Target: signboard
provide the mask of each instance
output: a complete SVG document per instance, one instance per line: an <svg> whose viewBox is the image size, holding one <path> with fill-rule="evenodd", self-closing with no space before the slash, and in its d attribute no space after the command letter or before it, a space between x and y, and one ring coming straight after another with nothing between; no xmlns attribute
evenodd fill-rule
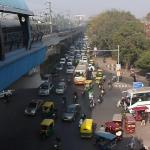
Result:
<svg viewBox="0 0 150 150"><path fill-rule="evenodd" d="M138 89L144 87L144 84L141 82L133 82L133 89Z"/></svg>
<svg viewBox="0 0 150 150"><path fill-rule="evenodd" d="M117 70L117 75L118 77L121 76L121 71L119 70Z"/></svg>
<svg viewBox="0 0 150 150"><path fill-rule="evenodd" d="M116 64L116 70L121 70L121 64Z"/></svg>

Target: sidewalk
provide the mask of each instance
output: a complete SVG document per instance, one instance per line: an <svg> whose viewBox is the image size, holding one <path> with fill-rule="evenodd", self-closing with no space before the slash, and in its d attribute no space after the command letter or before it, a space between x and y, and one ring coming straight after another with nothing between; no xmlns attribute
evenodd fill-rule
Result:
<svg viewBox="0 0 150 150"><path fill-rule="evenodd" d="M101 68L111 73L116 74L115 68L114 67L112 68L113 67L108 67L108 65L111 66L115 66L116 65L116 61L111 59L112 58L106 58L106 62L104 63L102 58L97 57L95 58L94 58L96 62L97 63L98 63ZM122 69L122 77L124 77L130 79L132 82L133 79L130 75L130 71L122 68L121 71ZM145 85L148 85L148 83L145 78L146 77L136 74L137 81L140 81L145 83Z"/></svg>
<svg viewBox="0 0 150 150"><path fill-rule="evenodd" d="M148 122L145 126L141 126L140 123L142 122L136 122L136 131L134 135L134 137L140 140L141 142L142 140L143 145L148 148L149 146L150 148L150 125ZM107 58L106 61L106 63L103 63L103 59L101 58L95 58L93 59L97 62L95 63L98 63L100 67L106 71L111 73L116 74L116 71L113 69L108 68L107 66L109 63L112 67L114 65L115 67L116 61L112 60L111 58ZM133 82L133 78L130 75L130 71L128 70L122 69L123 74L121 75L124 77L129 80L131 80L131 84ZM137 81L139 81L143 82L145 86L149 84L148 83L145 78L145 77L138 75L137 76ZM150 150L149 148L148 150Z"/></svg>

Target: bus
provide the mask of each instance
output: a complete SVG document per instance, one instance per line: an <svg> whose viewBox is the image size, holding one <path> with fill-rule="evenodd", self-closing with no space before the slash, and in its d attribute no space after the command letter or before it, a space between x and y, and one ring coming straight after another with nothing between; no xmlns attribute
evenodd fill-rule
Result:
<svg viewBox="0 0 150 150"><path fill-rule="evenodd" d="M74 72L74 84L80 85L85 84L87 73L87 63L81 62L83 63L80 62L77 66Z"/></svg>
<svg viewBox="0 0 150 150"><path fill-rule="evenodd" d="M141 87L143 88L135 89L130 89L126 91L123 91L123 97L126 99L127 103L127 108L131 114L133 111L132 109L136 107L146 106L150 111L150 87Z"/></svg>

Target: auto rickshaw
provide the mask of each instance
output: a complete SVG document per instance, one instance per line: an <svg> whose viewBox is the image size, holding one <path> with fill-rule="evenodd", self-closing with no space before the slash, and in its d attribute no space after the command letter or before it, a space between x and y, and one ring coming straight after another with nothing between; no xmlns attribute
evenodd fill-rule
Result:
<svg viewBox="0 0 150 150"><path fill-rule="evenodd" d="M93 88L92 80L86 80L85 83L84 87L84 91L87 92Z"/></svg>
<svg viewBox="0 0 150 150"><path fill-rule="evenodd" d="M117 136L109 132L100 131L96 131L94 135L95 145L99 147L100 149L101 150L110 150L116 147L116 140Z"/></svg>
<svg viewBox="0 0 150 150"><path fill-rule="evenodd" d="M93 119L85 119L81 125L80 128L80 136L83 138L91 138L93 135L93 129L94 131L93 127L94 127Z"/></svg>
<svg viewBox="0 0 150 150"><path fill-rule="evenodd" d="M97 84L101 84L99 83L103 81L103 71L100 69L98 69L96 73L95 81Z"/></svg>
<svg viewBox="0 0 150 150"><path fill-rule="evenodd" d="M136 123L135 119L132 114L127 113L125 116L125 129L126 133L131 134L135 132Z"/></svg>
<svg viewBox="0 0 150 150"><path fill-rule="evenodd" d="M41 128L40 131L40 135L42 139L44 139L48 137L54 133L54 120L52 119L43 119L41 123L40 124Z"/></svg>
<svg viewBox="0 0 150 150"><path fill-rule="evenodd" d="M142 119L142 113L146 111L145 110L149 109L148 108L147 106L138 106L140 107L135 107L131 109L134 111L133 115L136 121L141 121Z"/></svg>
<svg viewBox="0 0 150 150"><path fill-rule="evenodd" d="M54 106L54 102L50 101L48 101L48 100L44 102L42 106L42 115L46 118L51 118L56 119L57 115L57 110Z"/></svg>

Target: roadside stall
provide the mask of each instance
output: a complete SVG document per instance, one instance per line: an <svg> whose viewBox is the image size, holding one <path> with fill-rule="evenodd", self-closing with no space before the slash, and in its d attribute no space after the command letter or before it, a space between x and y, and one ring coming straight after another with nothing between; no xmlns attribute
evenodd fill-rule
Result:
<svg viewBox="0 0 150 150"><path fill-rule="evenodd" d="M83 138L90 138L93 136L93 132L94 128L93 130L94 124L93 123L93 119L85 119L81 125L80 128L80 136Z"/></svg>
<svg viewBox="0 0 150 150"><path fill-rule="evenodd" d="M118 141L122 140L123 136L123 129L122 128L118 128L118 124L117 126L116 123L115 124L112 120L111 122L106 122L105 125L105 131L108 132L112 133L112 134L116 135L116 137L117 141Z"/></svg>
<svg viewBox="0 0 150 150"><path fill-rule="evenodd" d="M114 114L113 117L112 121L114 122L116 126L116 130L122 129L123 122L123 118L121 114Z"/></svg>
<svg viewBox="0 0 150 150"><path fill-rule="evenodd" d="M136 107L132 108L133 112L133 115L136 121L141 121L142 119L142 113L146 111L144 110L150 109L146 106L138 106L140 107Z"/></svg>
<svg viewBox="0 0 150 150"><path fill-rule="evenodd" d="M131 134L135 132L136 125L136 121L132 114L127 113L125 116L125 131L127 134Z"/></svg>

